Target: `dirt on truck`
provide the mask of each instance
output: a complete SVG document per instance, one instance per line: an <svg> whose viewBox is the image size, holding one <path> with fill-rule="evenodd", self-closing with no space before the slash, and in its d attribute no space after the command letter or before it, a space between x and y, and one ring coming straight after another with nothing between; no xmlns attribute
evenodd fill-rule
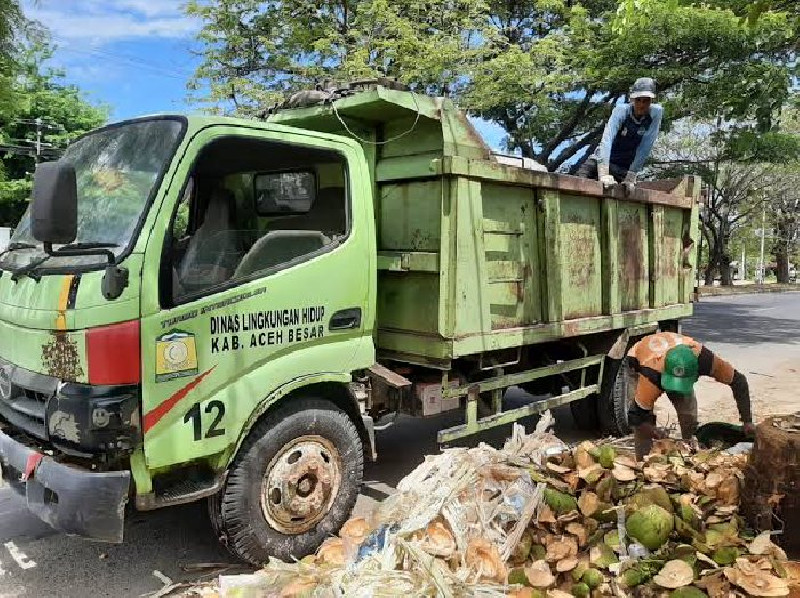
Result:
<svg viewBox="0 0 800 598"><path fill-rule="evenodd" d="M59 161L38 165L32 201L0 262L0 456L4 480L26 497L30 510L57 529L99 540L122 542L126 509L150 510L205 499L218 536L237 557L258 564L273 555L287 560L311 553L347 520L360 489L364 459L377 459L375 435L385 417L400 413L423 417L454 409L464 410L464 424L438 432L443 445L569 402L578 425L620 435L628 431L620 357L634 339L656 330L676 330L692 310L699 183L690 178L628 192L624 186L605 191L599 182L537 171L492 153L460 110L449 99L429 98L372 82L304 98L259 119L189 116L144 117L107 126L76 140ZM547 399L503 411L502 392L515 384Z"/></svg>

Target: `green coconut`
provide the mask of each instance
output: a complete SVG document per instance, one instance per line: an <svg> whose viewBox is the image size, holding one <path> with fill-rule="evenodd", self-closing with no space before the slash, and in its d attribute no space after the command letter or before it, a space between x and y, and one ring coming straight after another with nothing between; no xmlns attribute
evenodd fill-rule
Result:
<svg viewBox="0 0 800 598"><path fill-rule="evenodd" d="M717 564L726 566L735 563L737 558L740 556L740 552L738 548L733 546L722 546L714 550L711 557Z"/></svg>
<svg viewBox="0 0 800 598"><path fill-rule="evenodd" d="M529 553L531 560L535 561L538 560L544 560L546 556L546 547L540 544L532 545Z"/></svg>
<svg viewBox="0 0 800 598"><path fill-rule="evenodd" d="M604 543L601 543L590 550L590 559L594 565L604 568L607 568L611 565L620 561L613 549Z"/></svg>
<svg viewBox="0 0 800 598"><path fill-rule="evenodd" d="M620 547L620 541L619 534L618 530L612 530L605 534L604 539L604 543L613 549L616 549Z"/></svg>
<svg viewBox="0 0 800 598"><path fill-rule="evenodd" d="M613 467L616 456L616 451L611 445L603 445L596 450L590 453L604 468L609 469Z"/></svg>
<svg viewBox="0 0 800 598"><path fill-rule="evenodd" d="M521 585L525 586L530 587L530 584L523 568L515 568L511 569L508 575L508 585Z"/></svg>
<svg viewBox="0 0 800 598"><path fill-rule="evenodd" d="M628 518L626 527L629 535L651 550L656 550L668 541L670 535L674 528L673 516L663 508L657 505L649 505L635 512Z"/></svg>
<svg viewBox="0 0 800 598"><path fill-rule="evenodd" d="M605 581L605 578L601 571L591 568L584 572L580 580L585 584L591 589L594 589L598 587Z"/></svg>
<svg viewBox="0 0 800 598"><path fill-rule="evenodd" d="M544 489L544 499L546 504L558 515L562 515L578 509L577 502L575 498L565 493L548 488Z"/></svg>
<svg viewBox="0 0 800 598"><path fill-rule="evenodd" d="M642 495L648 498L652 504L660 506L672 514L674 511L672 500L666 490L660 486L647 488L640 491L638 495Z"/></svg>
<svg viewBox="0 0 800 598"><path fill-rule="evenodd" d="M582 577L589 569L589 564L585 560L581 560L575 568L571 572L571 576L573 581L577 582L581 581Z"/></svg>
<svg viewBox="0 0 800 598"><path fill-rule="evenodd" d="M587 584L583 583L577 583L572 586L571 594L577 598L589 598L591 590Z"/></svg>

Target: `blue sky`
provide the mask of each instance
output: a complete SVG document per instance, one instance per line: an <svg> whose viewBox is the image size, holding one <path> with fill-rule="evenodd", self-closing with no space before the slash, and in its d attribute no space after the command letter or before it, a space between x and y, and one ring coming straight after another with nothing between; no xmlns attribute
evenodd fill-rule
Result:
<svg viewBox="0 0 800 598"><path fill-rule="evenodd" d="M28 16L39 21L50 30L57 49L53 63L66 70L67 80L78 85L92 102L108 104L111 108L111 121L160 112L191 112L197 109L187 102L186 84L200 61L196 54L200 49L195 39L201 23L186 16L182 11L183 0L22 0ZM502 131L489 123L475 122L478 129L492 147L499 148Z"/></svg>

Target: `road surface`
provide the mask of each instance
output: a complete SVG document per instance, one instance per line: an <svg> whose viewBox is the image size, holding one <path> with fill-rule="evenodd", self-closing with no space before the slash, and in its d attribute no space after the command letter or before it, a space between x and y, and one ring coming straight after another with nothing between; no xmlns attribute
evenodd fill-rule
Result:
<svg viewBox="0 0 800 598"><path fill-rule="evenodd" d="M59 535L28 514L22 500L8 489L0 489L0 597L22 596L34 597L138 596L161 589L162 581L152 573L157 571L176 581L198 579L198 573L182 571L181 566L202 563L233 563L211 533L203 504L190 505L144 514L134 514L126 525L126 542L121 545L104 545ZM684 324L685 332L705 342L747 375L750 380L757 418L771 411L800 410L800 405L788 389L800 386L800 375L793 366L800 363L800 293L708 298L696 306L696 316ZM366 511L430 453L436 450L435 437L437 428L458 423L458 414L451 413L412 425L406 420L383 432L377 441L381 464L368 466L365 475L366 484L356 509ZM701 416L718 415L722 409L733 415L732 400L718 387L704 386L710 395L700 392ZM566 408L558 412L558 432L566 437L576 437ZM501 442L508 430L501 429L483 439L492 442ZM511 390L507 398L514 401L525 400L524 392Z"/></svg>

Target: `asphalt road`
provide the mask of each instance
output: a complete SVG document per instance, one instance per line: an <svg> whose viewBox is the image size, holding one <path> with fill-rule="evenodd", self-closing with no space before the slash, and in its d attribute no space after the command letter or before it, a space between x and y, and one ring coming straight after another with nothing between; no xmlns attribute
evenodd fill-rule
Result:
<svg viewBox="0 0 800 598"><path fill-rule="evenodd" d="M203 503L132 515L126 524L125 543L118 545L99 544L58 534L28 514L22 499L6 488L0 490L0 597L22 596L33 597L139 596L160 589L164 583L153 572L158 572L177 582L199 578L197 571L186 572L182 567L200 563L234 563L211 533ZM685 323L685 332L701 340L750 373L768 376L777 362L800 358L800 293L708 298L696 306L695 317ZM401 420L378 437L379 464L368 465L365 474L366 484L356 509L363 512L387 494L396 483L424 459L424 455L436 451L436 430L458 423L459 414L452 412L439 417L422 421ZM567 408L557 412L557 433L570 439L576 436ZM498 429L480 440L499 444L506 435L508 429ZM505 398L517 403L531 398L513 388Z"/></svg>

